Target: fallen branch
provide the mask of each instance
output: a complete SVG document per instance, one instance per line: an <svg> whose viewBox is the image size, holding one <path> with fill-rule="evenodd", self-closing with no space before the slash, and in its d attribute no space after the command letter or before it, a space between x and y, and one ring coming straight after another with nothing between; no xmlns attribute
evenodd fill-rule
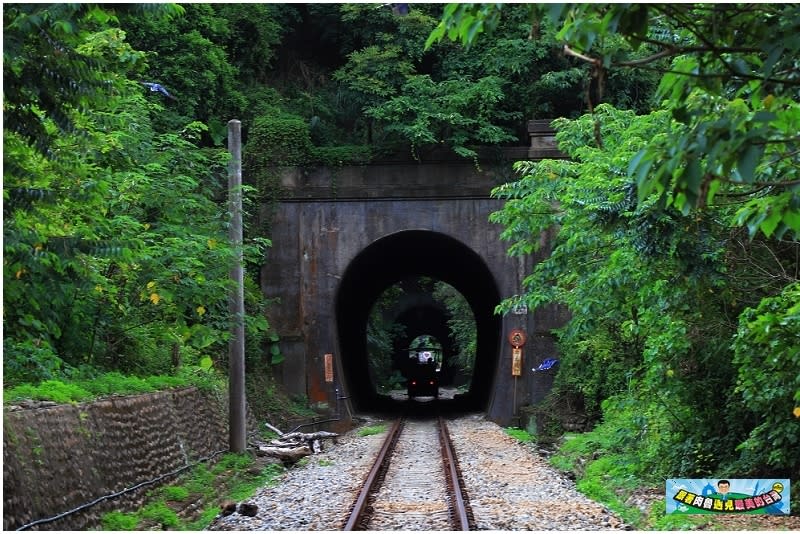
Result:
<svg viewBox="0 0 800 534"><path fill-rule="evenodd" d="M280 430L266 422L265 424L268 428L279 434L279 437L271 440L267 443L255 443L257 454L264 456L266 455L275 457L287 463L293 463L297 461L302 457L317 453L322 451L321 440L337 438L339 434L325 431L321 431L312 433L292 432L284 435Z"/></svg>
<svg viewBox="0 0 800 534"><path fill-rule="evenodd" d="M278 458L284 462L289 463L294 463L304 457L312 454L311 448L305 445L293 448L283 447L258 446L256 454L263 456L270 456Z"/></svg>

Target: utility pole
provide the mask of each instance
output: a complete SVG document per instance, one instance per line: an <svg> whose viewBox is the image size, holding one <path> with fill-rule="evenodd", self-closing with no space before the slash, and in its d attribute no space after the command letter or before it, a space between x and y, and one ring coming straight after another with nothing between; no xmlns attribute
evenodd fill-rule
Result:
<svg viewBox="0 0 800 534"><path fill-rule="evenodd" d="M230 274L234 287L229 298L229 312L234 321L229 349L229 442L230 452L243 453L246 447L245 358L244 301L243 258L242 183L241 142L241 121L233 119L228 122L228 148L231 155L228 180L229 194L229 210L231 217L229 237L235 252L235 261Z"/></svg>

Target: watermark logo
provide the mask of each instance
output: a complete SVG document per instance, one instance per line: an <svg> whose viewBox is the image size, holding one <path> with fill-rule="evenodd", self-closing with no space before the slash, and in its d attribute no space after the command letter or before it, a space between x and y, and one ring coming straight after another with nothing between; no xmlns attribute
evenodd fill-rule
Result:
<svg viewBox="0 0 800 534"><path fill-rule="evenodd" d="M790 515L790 479L667 479L666 484L666 514L709 514L724 513L749 514Z"/></svg>

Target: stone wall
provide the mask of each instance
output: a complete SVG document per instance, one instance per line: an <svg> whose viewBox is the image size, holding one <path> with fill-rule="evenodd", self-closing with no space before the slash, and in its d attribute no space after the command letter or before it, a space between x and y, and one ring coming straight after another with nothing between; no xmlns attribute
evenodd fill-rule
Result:
<svg viewBox="0 0 800 534"><path fill-rule="evenodd" d="M187 388L134 396L116 397L85 404L20 407L5 407L3 422L3 467L4 501L3 530L12 530L37 520L53 517L100 498L157 478L219 451L229 450L226 400L193 388ZM85 530L99 527L102 514L111 510L132 511L142 505L146 492L155 486L146 485L130 493L103 502L52 522L33 526L32 530Z"/></svg>

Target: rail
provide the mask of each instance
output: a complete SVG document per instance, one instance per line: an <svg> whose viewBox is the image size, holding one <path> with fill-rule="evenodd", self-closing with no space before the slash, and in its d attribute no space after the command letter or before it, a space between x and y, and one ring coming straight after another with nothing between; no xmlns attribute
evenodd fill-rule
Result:
<svg viewBox="0 0 800 534"><path fill-rule="evenodd" d="M373 525L376 509L384 509L381 516L385 521L386 513L384 506L378 506L377 494L387 489L380 490L390 465L399 460L394 457L397 444L406 425L406 419L398 419L393 423L359 492L343 530L349 531L358 530L381 530ZM455 530L468 531L475 524L471 511L463 490L461 477L456 457L444 419L440 417L436 420L437 428L431 437L438 436L439 448L443 465L443 476L439 483L446 485L446 498L441 502L448 502L443 510L445 520ZM409 461L404 456L400 456L402 466ZM397 479L386 479L386 483L396 483ZM400 516L406 519L405 513L401 511ZM392 467L391 471L396 472L397 468ZM393 511L390 516L398 514Z"/></svg>

